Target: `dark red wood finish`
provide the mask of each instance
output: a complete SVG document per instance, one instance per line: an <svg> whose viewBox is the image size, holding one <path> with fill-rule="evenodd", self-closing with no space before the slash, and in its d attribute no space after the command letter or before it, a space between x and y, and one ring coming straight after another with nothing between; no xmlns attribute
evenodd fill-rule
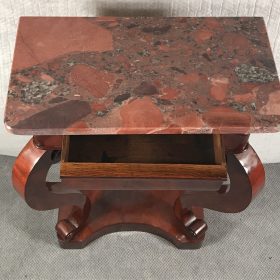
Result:
<svg viewBox="0 0 280 280"><path fill-rule="evenodd" d="M203 219L203 208L207 208L222 212L232 213L244 210L250 203L253 198L263 187L265 175L262 163L248 142L249 135L224 135L223 140L225 150L227 169L230 181L225 183L206 180L202 182L204 186L192 187L189 181L186 189L165 189L162 180L162 189L151 190L136 190L132 188L124 190L113 190L108 187L98 190L92 186L91 178L72 178L72 187L67 188L67 184L71 185L71 177L59 183L46 182L46 175L51 165L59 160L62 136L42 136L31 139L16 159L13 169L13 183L14 187L31 207L38 210L43 210L59 208L58 220L56 229L60 245L64 248L81 248L85 246L91 241L107 233L123 230L136 230L150 232L161 236L169 240L178 248L199 248L204 238L207 226ZM82 187L73 187L80 179ZM102 187L109 182L105 181L99 183ZM138 184L149 183L149 179ZM198 183L194 180L194 185Z"/></svg>

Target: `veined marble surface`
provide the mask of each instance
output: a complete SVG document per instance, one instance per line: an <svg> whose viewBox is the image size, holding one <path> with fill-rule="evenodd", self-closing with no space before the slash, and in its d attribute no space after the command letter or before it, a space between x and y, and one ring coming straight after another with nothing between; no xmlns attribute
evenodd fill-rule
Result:
<svg viewBox="0 0 280 280"><path fill-rule="evenodd" d="M144 17L130 18L102 17L91 18L41 17L24 17L20 20L6 110L5 123L9 130L17 134L78 134L191 133L235 133L274 132L279 130L280 118L280 91L279 82L263 19L258 17L216 18L183 18Z"/></svg>

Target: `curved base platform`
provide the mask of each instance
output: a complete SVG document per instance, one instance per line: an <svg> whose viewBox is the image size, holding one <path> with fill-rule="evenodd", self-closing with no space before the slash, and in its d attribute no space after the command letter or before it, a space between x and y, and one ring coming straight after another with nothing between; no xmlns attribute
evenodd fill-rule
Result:
<svg viewBox="0 0 280 280"><path fill-rule="evenodd" d="M152 233L160 236L172 242L177 248L184 249L195 249L200 247L205 235L203 234L198 238L190 236L182 223L175 215L173 207L176 200L180 193L179 191L87 191L86 196L90 199L91 205L90 214L84 225L77 232L72 239L68 240L63 239L58 235L60 245L64 248L83 248L90 242L106 234L119 231L142 231ZM59 221L64 220L68 215L67 210L59 209ZM198 219L203 219L203 209L192 209Z"/></svg>

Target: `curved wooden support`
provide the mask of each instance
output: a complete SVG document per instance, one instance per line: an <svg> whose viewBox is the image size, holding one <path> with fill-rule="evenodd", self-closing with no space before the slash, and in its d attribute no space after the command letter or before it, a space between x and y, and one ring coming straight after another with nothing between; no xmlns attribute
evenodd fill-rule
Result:
<svg viewBox="0 0 280 280"><path fill-rule="evenodd" d="M65 219L64 224L63 221L59 227L66 235L66 237L62 234L63 238L67 238L73 233L74 229L70 231L64 229L66 223L71 225L72 223L76 230L86 218L89 205L86 196L80 192L61 194L52 192L52 187L57 183L46 182L46 177L49 169L52 164L58 161L59 150L45 150L39 149L34 143L32 138L24 148L17 158L13 167L12 178L13 186L31 208L38 210L48 210L62 207L66 205L76 205L76 212L81 214L75 216L76 219L72 218L73 215L70 215L71 219L69 220Z"/></svg>
<svg viewBox="0 0 280 280"><path fill-rule="evenodd" d="M230 180L230 184L222 185L221 189L217 192L185 192L184 194L177 203L175 211L181 215L181 219L185 220L185 225L189 232L194 236L192 227L202 223L202 222L195 218L188 210L184 212L184 209L189 209L193 206L206 208L227 213L234 213L242 211L249 205L255 195L261 190L264 185L265 179L265 174L263 166L259 158L251 146L248 144L245 150L239 154L227 153L227 161L228 173ZM199 232L194 235L199 237Z"/></svg>
<svg viewBox="0 0 280 280"><path fill-rule="evenodd" d="M221 188L218 192L195 192L188 194L187 192L182 198L182 202L184 206L195 206L207 208L221 212L232 213L239 212L247 208L255 195L261 190L264 185L265 178L265 174L263 166L260 160L252 147L248 144L246 150L239 154L227 154L227 159L228 173L230 180L230 184L224 185Z"/></svg>

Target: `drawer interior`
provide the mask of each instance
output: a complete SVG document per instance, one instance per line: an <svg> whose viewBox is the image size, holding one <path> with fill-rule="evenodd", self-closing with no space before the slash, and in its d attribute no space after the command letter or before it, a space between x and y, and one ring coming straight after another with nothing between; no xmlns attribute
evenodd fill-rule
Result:
<svg viewBox="0 0 280 280"><path fill-rule="evenodd" d="M153 135L112 135L64 136L63 143L61 171L61 176L118 177L161 177L184 178L190 176L189 172L192 172L191 177L199 176L204 172L206 176L215 176L215 172L218 170L218 177L226 177L225 163L220 135L197 135L193 134L177 135Z"/></svg>
<svg viewBox="0 0 280 280"><path fill-rule="evenodd" d="M213 139L212 135L126 135L95 135L93 136L70 136L69 143L68 162L85 162L108 163L151 163L155 164L160 163L176 163L211 164L215 164L215 156L213 146Z"/></svg>

